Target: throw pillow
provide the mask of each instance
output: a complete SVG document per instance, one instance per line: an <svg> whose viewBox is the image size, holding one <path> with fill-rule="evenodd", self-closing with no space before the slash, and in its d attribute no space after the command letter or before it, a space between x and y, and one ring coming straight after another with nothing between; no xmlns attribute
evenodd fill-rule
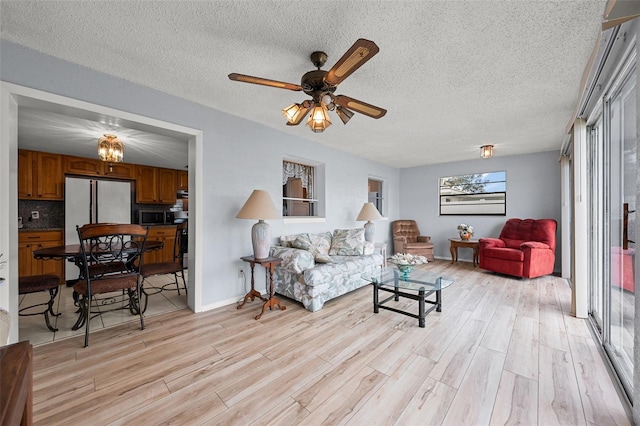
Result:
<svg viewBox="0 0 640 426"><path fill-rule="evenodd" d="M364 228L357 228L355 229L336 229L333 234L329 255L333 256L336 255L363 255L364 251Z"/></svg>
<svg viewBox="0 0 640 426"><path fill-rule="evenodd" d="M314 267L315 263L311 253L303 250L296 250L290 247L272 246L270 249L270 255L281 259L280 267L296 273L301 273L306 270Z"/></svg>
<svg viewBox="0 0 640 426"><path fill-rule="evenodd" d="M283 247L293 247L292 242L300 236L303 235L307 235L305 234L296 234L294 235L286 235L280 236L280 241L279 245Z"/></svg>
<svg viewBox="0 0 640 426"><path fill-rule="evenodd" d="M308 234L300 234L295 240L291 241L291 245L292 247L304 250L311 251L311 242L307 235Z"/></svg>
<svg viewBox="0 0 640 426"><path fill-rule="evenodd" d="M330 245L331 247L332 236L331 232L322 232L324 233L312 234L307 234L312 246L317 252L325 255L329 255Z"/></svg>
<svg viewBox="0 0 640 426"><path fill-rule="evenodd" d="M315 234L302 234L292 242L292 246L299 249L305 250L310 252L316 262L321 263L332 263L333 261L328 255L328 248L324 251L324 245L321 240L317 245L314 245L311 238Z"/></svg>

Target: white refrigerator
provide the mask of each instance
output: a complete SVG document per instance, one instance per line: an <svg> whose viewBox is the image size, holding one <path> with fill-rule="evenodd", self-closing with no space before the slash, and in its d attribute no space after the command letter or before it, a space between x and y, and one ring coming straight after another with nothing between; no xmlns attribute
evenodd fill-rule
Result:
<svg viewBox="0 0 640 426"><path fill-rule="evenodd" d="M80 226L91 223L131 223L131 207L132 191L131 182L67 177L65 181L65 244L75 244L79 243L76 225ZM66 263L66 279L73 279L78 276L79 270L73 263Z"/></svg>

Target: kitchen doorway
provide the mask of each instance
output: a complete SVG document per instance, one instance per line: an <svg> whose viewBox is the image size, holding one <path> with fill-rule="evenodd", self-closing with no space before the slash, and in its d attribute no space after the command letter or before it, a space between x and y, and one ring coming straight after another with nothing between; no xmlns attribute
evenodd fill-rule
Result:
<svg viewBox="0 0 640 426"><path fill-rule="evenodd" d="M0 204L0 252L6 257L7 263L3 265L3 277L7 281L0 286L0 308L9 311L11 323L9 341L18 341L18 299L17 285L9 285L18 281L18 273L17 186L17 160L18 140L17 131L20 108L42 109L72 116L96 121L110 119L125 127L147 131L152 128L159 132L168 132L181 135L188 145L190 201L189 233L193 236L200 235L201 215L198 199L202 196L202 189L196 186L196 182L202 182L202 131L134 114L5 82L0 82L0 100L2 111L2 129L0 133L0 156L2 163L0 170L0 199L8 201ZM189 308L195 312L201 311L202 273L200 244L195 237L189 239L189 274L188 282L189 294L187 302Z"/></svg>

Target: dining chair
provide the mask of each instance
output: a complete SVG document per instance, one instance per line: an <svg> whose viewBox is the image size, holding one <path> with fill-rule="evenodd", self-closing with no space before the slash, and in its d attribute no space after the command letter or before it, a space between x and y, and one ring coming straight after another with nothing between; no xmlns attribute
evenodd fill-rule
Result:
<svg viewBox="0 0 640 426"><path fill-rule="evenodd" d="M139 225L125 224L106 224L97 226L95 224L76 227L78 234L82 255L83 278L74 285L74 290L79 296L79 308L85 324L85 347L88 347L92 304L96 299L96 295L100 295L117 292L124 295L124 300L128 303L113 309L128 309L134 314L139 315L140 319L141 329L144 329L144 319L139 299L141 293L140 258L143 251L147 235L147 229ZM103 313L105 305L100 305Z"/></svg>
<svg viewBox="0 0 640 426"><path fill-rule="evenodd" d="M165 290L167 286L175 284L178 294L180 294L180 286L178 280L178 274L183 282L184 293L187 293L187 287L184 272L184 255L186 250L188 226L187 221L176 225L176 232L173 249L173 256L172 261L148 263L143 262L141 267L142 285L142 292L147 295L144 284L147 278L158 275L173 274L174 282L162 286L159 291ZM147 297L145 300L145 305L144 310L146 310Z"/></svg>

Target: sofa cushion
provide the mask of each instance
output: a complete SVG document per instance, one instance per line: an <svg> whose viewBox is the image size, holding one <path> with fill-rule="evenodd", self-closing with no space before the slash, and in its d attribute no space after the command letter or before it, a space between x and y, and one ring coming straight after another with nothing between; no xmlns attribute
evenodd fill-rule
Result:
<svg viewBox="0 0 640 426"><path fill-rule="evenodd" d="M293 247L300 249L309 251L314 258L315 261L319 263L332 263L332 259L328 254L331 241L331 233L328 232L320 234L301 234L291 243Z"/></svg>
<svg viewBox="0 0 640 426"><path fill-rule="evenodd" d="M279 257L281 260L280 266L293 272L301 273L308 269L313 268L315 264L312 254L308 251L294 248L278 246L272 246L270 249L270 256Z"/></svg>
<svg viewBox="0 0 640 426"><path fill-rule="evenodd" d="M317 265L313 268L307 269L304 273L304 280L307 286L314 287L327 285L330 286L334 283L347 277L358 277L372 267L379 267L382 262L382 257L378 254L363 256L355 256L351 255L343 256L333 256L334 263L323 265Z"/></svg>
<svg viewBox="0 0 640 426"><path fill-rule="evenodd" d="M312 249L316 250L319 253L325 255L329 255L329 251L331 246L332 236L331 232L327 232L312 234L307 234L309 239L311 243Z"/></svg>
<svg viewBox="0 0 640 426"><path fill-rule="evenodd" d="M292 243L300 236L303 235L307 235L305 234L296 234L292 235L284 235L280 236L280 240L279 245L283 247L293 247Z"/></svg>
<svg viewBox="0 0 640 426"><path fill-rule="evenodd" d="M487 248L483 250L483 256L494 258L498 258L509 261L522 262L524 261L524 253L522 250L510 248Z"/></svg>
<svg viewBox="0 0 640 426"><path fill-rule="evenodd" d="M340 255L346 255L344 256L354 255L358 256L364 254L364 228L358 228L354 229L336 229L333 234L329 255L333 256Z"/></svg>

